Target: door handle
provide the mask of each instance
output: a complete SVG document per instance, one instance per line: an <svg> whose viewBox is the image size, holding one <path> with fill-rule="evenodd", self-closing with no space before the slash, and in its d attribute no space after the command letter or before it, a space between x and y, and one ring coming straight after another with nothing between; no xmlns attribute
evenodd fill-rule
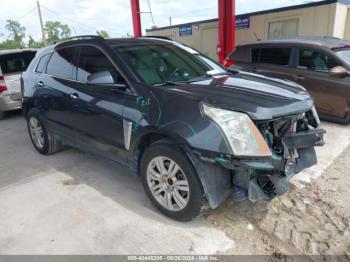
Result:
<svg viewBox="0 0 350 262"><path fill-rule="evenodd" d="M41 81L39 81L38 84L39 87L44 87L44 83Z"/></svg>
<svg viewBox="0 0 350 262"><path fill-rule="evenodd" d="M299 81L301 81L305 79L306 78L300 75L296 75L292 77L295 77L293 78Z"/></svg>
<svg viewBox="0 0 350 262"><path fill-rule="evenodd" d="M79 97L80 96L76 93L72 93L68 96L70 96L70 98L74 99L78 99Z"/></svg>

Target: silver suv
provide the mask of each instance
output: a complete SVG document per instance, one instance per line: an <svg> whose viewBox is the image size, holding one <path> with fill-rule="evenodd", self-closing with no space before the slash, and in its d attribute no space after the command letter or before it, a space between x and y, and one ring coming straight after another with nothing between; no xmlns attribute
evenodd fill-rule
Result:
<svg viewBox="0 0 350 262"><path fill-rule="evenodd" d="M14 110L21 109L21 101L22 97L21 86L21 76L22 72L26 71L28 66L34 57L36 53L36 49L15 49L11 50L6 50L0 51L0 120L5 117L5 112Z"/></svg>

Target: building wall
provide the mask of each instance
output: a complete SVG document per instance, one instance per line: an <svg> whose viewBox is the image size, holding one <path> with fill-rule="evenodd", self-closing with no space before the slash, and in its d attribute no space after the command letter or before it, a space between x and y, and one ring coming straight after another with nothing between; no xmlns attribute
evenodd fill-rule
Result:
<svg viewBox="0 0 350 262"><path fill-rule="evenodd" d="M250 18L250 27L247 29L236 30L236 45L244 44L256 41L257 37L261 39L268 39L269 33L269 23L291 20L298 20L298 25L297 36L332 36L350 40L350 6L337 3L317 6L279 12L275 12L252 16ZM199 50L214 59L217 59L216 50L218 35L218 23L216 21L212 22L200 23L192 25L192 36L179 36L179 27L164 29L160 29L155 31L147 32L147 35L151 35L166 36L178 41L182 42Z"/></svg>

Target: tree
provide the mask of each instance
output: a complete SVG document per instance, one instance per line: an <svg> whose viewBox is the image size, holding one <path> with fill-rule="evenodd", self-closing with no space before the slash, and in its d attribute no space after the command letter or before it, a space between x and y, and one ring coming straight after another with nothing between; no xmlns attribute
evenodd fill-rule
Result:
<svg viewBox="0 0 350 262"><path fill-rule="evenodd" d="M30 48L40 48L44 47L44 44L41 42L39 42L35 41L31 35L29 35L28 46Z"/></svg>
<svg viewBox="0 0 350 262"><path fill-rule="evenodd" d="M25 27L23 26L17 21L10 19L6 21L5 29L6 29L8 33L7 38L6 40L0 43L0 49L10 49L21 48L25 47L24 41L23 41L25 37Z"/></svg>
<svg viewBox="0 0 350 262"><path fill-rule="evenodd" d="M105 38L109 38L110 37L107 31L103 30L97 30L96 33L97 35L102 37Z"/></svg>
<svg viewBox="0 0 350 262"><path fill-rule="evenodd" d="M55 21L47 21L45 24L44 29L47 35L47 41L50 42L48 43L57 41L61 39L67 38L71 36L71 30L67 24L62 24L61 22Z"/></svg>

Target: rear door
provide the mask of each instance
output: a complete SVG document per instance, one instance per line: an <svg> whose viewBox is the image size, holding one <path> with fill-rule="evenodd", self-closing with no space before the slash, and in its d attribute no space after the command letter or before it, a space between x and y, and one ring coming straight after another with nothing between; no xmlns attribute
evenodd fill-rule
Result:
<svg viewBox="0 0 350 262"><path fill-rule="evenodd" d="M76 63L79 49L76 47L69 47L65 48L61 48L53 51L50 55L45 71L46 72L38 77L38 85L36 91L41 103L41 107L42 107L49 124L52 128L54 130L62 135L72 135L72 129L74 124L74 120L70 113L70 94L74 92L73 87L76 81ZM40 70L40 61L36 70ZM42 61L48 58L43 56Z"/></svg>
<svg viewBox="0 0 350 262"><path fill-rule="evenodd" d="M0 56L0 68L6 84L10 98L13 100L21 100L22 96L21 91L21 75L27 68L34 57L36 52L34 51L24 51L22 52L18 52L10 54L5 54Z"/></svg>
<svg viewBox="0 0 350 262"><path fill-rule="evenodd" d="M349 83L349 78L338 78L330 76L329 70L337 66L344 66L342 63L332 52L316 48L307 48L298 48L297 53L296 66L289 71L293 74L293 81L297 82L306 88L314 98L315 105L319 113L326 115L342 118L344 117L348 102L346 96L344 96L344 90L348 89Z"/></svg>

